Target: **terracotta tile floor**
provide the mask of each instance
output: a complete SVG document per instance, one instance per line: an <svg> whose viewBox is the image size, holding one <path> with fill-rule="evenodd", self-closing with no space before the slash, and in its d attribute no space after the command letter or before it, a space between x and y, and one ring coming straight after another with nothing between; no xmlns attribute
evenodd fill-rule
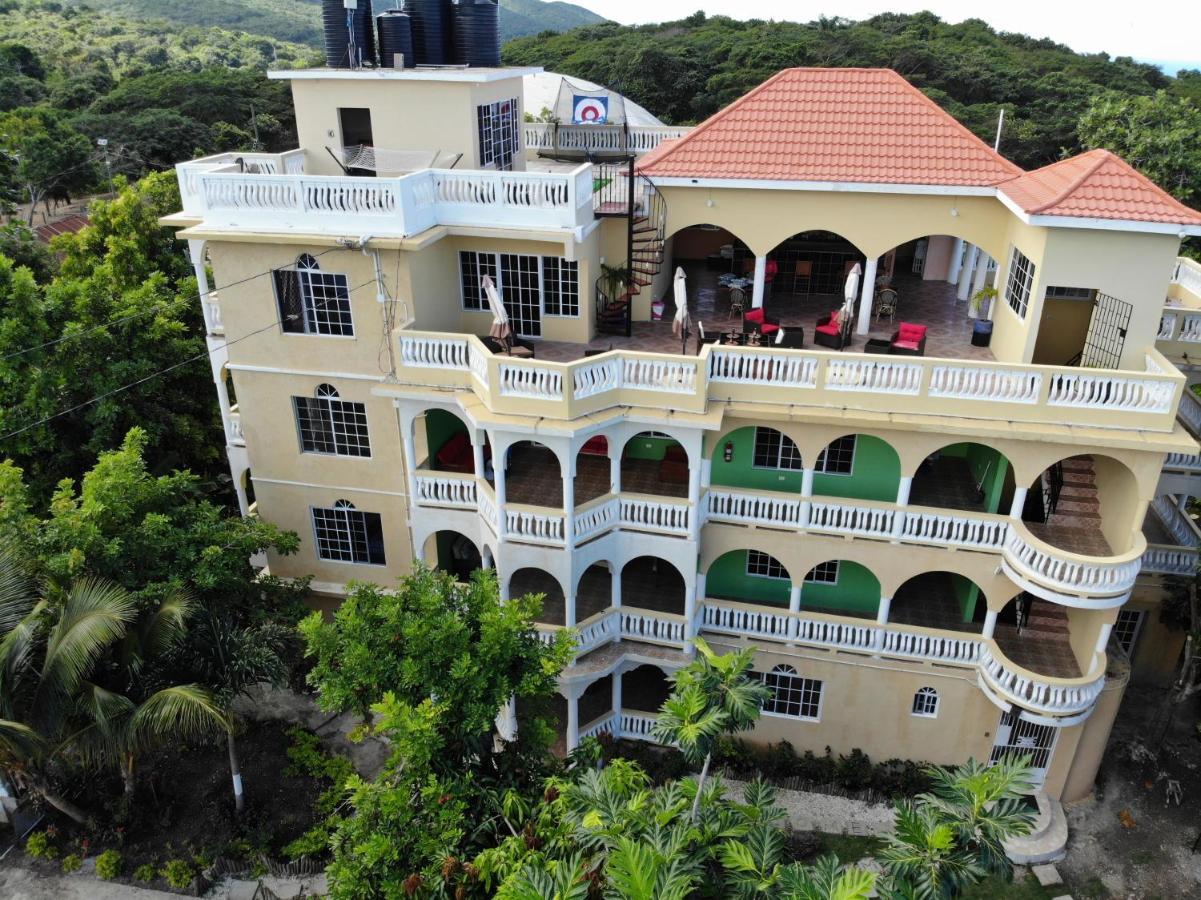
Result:
<svg viewBox="0 0 1201 900"><path fill-rule="evenodd" d="M563 493L561 467L553 452L546 448L519 444L510 450L509 465L506 475L506 498L511 503L562 509ZM624 459L622 463L621 484L623 490L634 493L687 498L687 483L662 482L659 477L660 465L658 461L637 459ZM579 506L608 492L610 485L610 460L606 457L582 455L578 458L575 482L575 505Z"/></svg>
<svg viewBox="0 0 1201 900"><path fill-rule="evenodd" d="M908 581L897 591L890 606L889 619L891 623L979 634L982 628L982 622L964 622L951 575L943 572L923 574ZM983 598L979 598L978 603L983 603Z"/></svg>
<svg viewBox="0 0 1201 900"><path fill-rule="evenodd" d="M966 315L966 303L955 303L955 287L941 281L926 281L907 273L899 273L893 281L900 298L896 322L906 321L928 326L926 356L995 361L990 349L970 346L972 322ZM672 334L670 320L658 322L633 322L631 337L599 335L587 345L565 342L539 341L536 349L537 359L565 362L582 358L585 349L626 349L645 352L681 353L681 340ZM729 291L718 284L719 272L708 269L701 263L684 262L694 334L688 345L688 354L695 353L695 322L702 322L709 333L740 328L739 320L729 314ZM786 331L790 326L804 328L805 348L812 348L813 328L817 319L843 303L841 296L813 294L801 295L777 293L770 296L765 304L768 317L779 320ZM885 320L873 324L867 337L856 335L847 352L862 352L868 338L890 338L897 326ZM674 309L668 297L669 313Z"/></svg>
<svg viewBox="0 0 1201 900"><path fill-rule="evenodd" d="M1061 678L1077 678L1082 675L1066 634L1044 634L1027 630L1019 635L1015 626L999 624L995 627L994 638L1003 653L1009 660L1022 667L1043 675Z"/></svg>
<svg viewBox="0 0 1201 900"><path fill-rule="evenodd" d="M1066 551L1090 556L1105 557L1113 555L1110 545L1098 527L1088 523L1092 521L1087 519L1073 519L1078 525L1066 525L1059 523L1025 522L1026 526L1034 536L1053 546Z"/></svg>

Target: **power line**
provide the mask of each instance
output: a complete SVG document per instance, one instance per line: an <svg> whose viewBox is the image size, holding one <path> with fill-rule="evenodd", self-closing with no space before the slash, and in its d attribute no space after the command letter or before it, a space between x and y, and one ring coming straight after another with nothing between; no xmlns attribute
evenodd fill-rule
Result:
<svg viewBox="0 0 1201 900"><path fill-rule="evenodd" d="M45 417L37 421L0 436L0 441L4 441L63 416L87 407L115 395L143 384L174 370L211 355L216 352L254 336L276 326L283 326L279 316L269 323L236 339L229 340L217 347L195 355L137 380ZM375 278L349 289L347 296L362 288L375 283ZM326 300L320 305L325 306Z"/></svg>

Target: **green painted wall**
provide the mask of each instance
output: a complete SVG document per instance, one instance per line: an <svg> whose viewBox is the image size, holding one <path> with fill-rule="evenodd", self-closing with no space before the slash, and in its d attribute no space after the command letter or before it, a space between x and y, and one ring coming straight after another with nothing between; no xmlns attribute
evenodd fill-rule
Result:
<svg viewBox="0 0 1201 900"><path fill-rule="evenodd" d="M869 570L857 563L843 560L840 564L837 584L804 583L801 592L801 610L818 608L835 612L842 611L877 614L881 594L879 582Z"/></svg>
<svg viewBox="0 0 1201 900"><path fill-rule="evenodd" d="M710 597L735 601L787 607L791 585L790 580L768 578L746 574L747 551L733 551L718 558L709 568L705 585L706 594Z"/></svg>
<svg viewBox="0 0 1201 900"><path fill-rule="evenodd" d="M959 602L963 622L971 622L976 604L979 597L979 589L971 580L957 574L952 574L952 578L956 597Z"/></svg>
<svg viewBox="0 0 1201 900"><path fill-rule="evenodd" d="M978 484L982 482L985 495L984 503L987 513L997 513L1005 482L1008 462L1000 452L992 448L976 443L962 443L948 446L941 451L942 456L965 458L972 475Z"/></svg>
<svg viewBox="0 0 1201 900"><path fill-rule="evenodd" d="M887 442L873 436L860 434L858 438L851 475L816 474L814 478L814 496L820 495L891 502L896 500L900 477L900 462L895 452ZM779 470L754 467L754 427L749 426L730 433L719 441L713 453L710 482L714 485L800 493L802 477L800 470ZM729 464L723 460L726 442L733 443L733 459Z"/></svg>
<svg viewBox="0 0 1201 900"><path fill-rule="evenodd" d="M426 434L431 466L435 456L444 443L457 432L466 432L467 428L463 421L453 414L447 411L439 409L429 409L425 415Z"/></svg>
<svg viewBox="0 0 1201 900"><path fill-rule="evenodd" d="M663 459L668 447L677 444L676 439L652 437L645 435L639 435L628 441L623 451L623 458L640 459L659 461Z"/></svg>

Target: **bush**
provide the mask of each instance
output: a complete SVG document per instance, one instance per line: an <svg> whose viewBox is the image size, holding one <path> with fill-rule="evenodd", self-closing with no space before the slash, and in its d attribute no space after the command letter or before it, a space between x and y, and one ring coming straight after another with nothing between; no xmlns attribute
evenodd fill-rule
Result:
<svg viewBox="0 0 1201 900"><path fill-rule="evenodd" d="M109 849L97 856L95 869L97 876L103 880L112 880L118 877L121 873L123 863L121 853L114 849Z"/></svg>
<svg viewBox="0 0 1201 900"><path fill-rule="evenodd" d="M27 854L35 858L40 858L52 860L58 857L59 851L45 831L39 831L29 835L25 848Z"/></svg>
<svg viewBox="0 0 1201 900"><path fill-rule="evenodd" d="M345 784L355 771L348 757L324 752L316 734L301 727L294 727L287 732L292 741L287 751L290 763L284 773L293 776L305 775L327 781L328 787L314 802L314 816L320 821L303 835L285 846L282 853L289 858L319 857L328 852L331 834L343 819L336 811L346 795Z"/></svg>
<svg viewBox="0 0 1201 900"><path fill-rule="evenodd" d="M195 876L195 872L190 864L183 860L174 859L167 862L159 873L171 887L182 890L190 887Z"/></svg>
<svg viewBox="0 0 1201 900"><path fill-rule="evenodd" d="M155 868L152 864L143 864L135 870L133 876L135 880L142 882L152 882L157 876L157 872Z"/></svg>
<svg viewBox="0 0 1201 900"><path fill-rule="evenodd" d="M70 873L78 871L82 866L82 859L77 854L70 854L62 859L61 868L64 873Z"/></svg>

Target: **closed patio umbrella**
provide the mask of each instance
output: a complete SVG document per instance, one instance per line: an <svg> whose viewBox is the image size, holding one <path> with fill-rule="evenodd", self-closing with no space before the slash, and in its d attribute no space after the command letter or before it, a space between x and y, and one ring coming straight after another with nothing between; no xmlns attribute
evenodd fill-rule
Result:
<svg viewBox="0 0 1201 900"><path fill-rule="evenodd" d="M860 264L856 263L849 272L844 287L844 304L842 310L841 324L844 335L849 335L852 329L855 315L855 307L859 292L859 288L862 272Z"/></svg>
<svg viewBox="0 0 1201 900"><path fill-rule="evenodd" d="M490 308L493 314L493 322L489 332L490 336L502 342L507 347L511 332L508 315L503 302L490 276L484 275L482 279L482 286Z"/></svg>
<svg viewBox="0 0 1201 900"><path fill-rule="evenodd" d="M687 304L686 277L682 267L677 267L674 279L674 295L676 310L672 325L673 333L681 338L682 344L682 353L687 353L687 341L690 331L691 324Z"/></svg>

